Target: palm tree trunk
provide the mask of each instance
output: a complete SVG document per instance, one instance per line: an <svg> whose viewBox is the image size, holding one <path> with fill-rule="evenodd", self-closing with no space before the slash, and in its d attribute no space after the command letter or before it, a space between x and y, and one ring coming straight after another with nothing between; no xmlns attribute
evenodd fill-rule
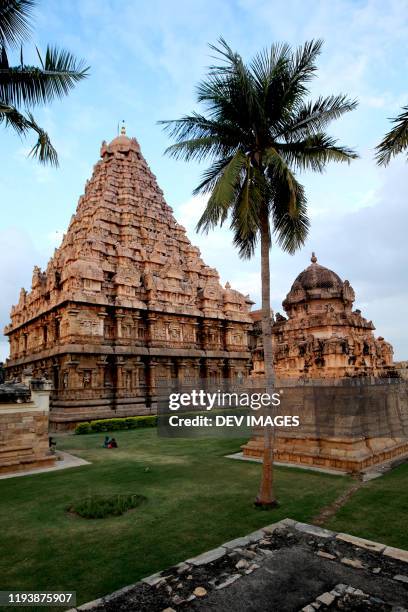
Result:
<svg viewBox="0 0 408 612"><path fill-rule="evenodd" d="M269 258L270 246L270 238L268 217L266 212L262 215L261 222L261 274L262 296L262 327L264 358L265 391L271 395L274 391L274 384L275 380L273 364L272 333L270 295L270 262ZM264 442L262 472L261 482L259 492L255 502L256 506L267 507L272 507L277 505L273 490L273 456L274 432L272 426L264 426Z"/></svg>

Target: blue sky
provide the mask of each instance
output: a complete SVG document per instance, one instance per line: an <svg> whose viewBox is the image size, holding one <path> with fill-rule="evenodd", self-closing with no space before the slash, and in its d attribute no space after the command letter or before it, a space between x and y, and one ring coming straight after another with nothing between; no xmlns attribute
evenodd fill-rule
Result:
<svg viewBox="0 0 408 612"><path fill-rule="evenodd" d="M408 167L403 157L395 160L386 170L375 167L372 150L389 127L388 117L395 116L408 100L408 2L404 0L373 1L203 0L168 2L161 0L52 0L40 2L36 10L36 26L31 45L26 46L25 59L33 58L34 43L44 50L48 41L67 48L91 64L90 78L79 84L68 98L35 111L36 119L48 130L60 155L60 169L45 168L25 158L33 142L20 140L13 134L1 130L0 172L0 288L0 326L6 325L10 305L17 300L20 286L30 287L33 264L45 265L66 227L99 155L100 143L115 137L118 122L125 118L128 134L137 138L144 154L179 222L186 226L192 242L200 246L205 262L218 268L222 280L260 300L259 261L241 262L234 252L227 228L205 237L195 235L194 227L204 203L202 198L192 198L191 193L204 167L167 159L162 153L170 141L157 124L159 119L175 118L196 108L194 88L212 61L208 45L221 35L248 60L258 49L280 40L296 46L313 37L326 40L319 62L319 74L311 88L312 96L342 92L360 101L358 109L331 126L330 132L345 144L355 147L362 157L351 165L331 166L324 175L301 175L307 191L312 222L310 237L304 248L293 257L271 250L273 309L281 310L281 302L297 274L308 265L312 249L317 253L320 263L334 269L341 277L349 279L357 294L356 306L377 326L377 333L393 343L397 359L408 359L407 307L408 295L407 205ZM0 340L0 358L7 356L7 343Z"/></svg>

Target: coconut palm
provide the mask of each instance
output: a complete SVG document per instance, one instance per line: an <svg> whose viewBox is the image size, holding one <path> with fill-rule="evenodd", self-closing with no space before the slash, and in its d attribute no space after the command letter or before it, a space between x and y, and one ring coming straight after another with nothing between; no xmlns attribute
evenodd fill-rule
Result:
<svg viewBox="0 0 408 612"><path fill-rule="evenodd" d="M35 5L35 0L0 0L0 124L12 129L22 137L33 131L37 137L37 142L30 151L30 155L37 158L42 163L58 166L58 157L47 133L37 124L32 112L33 107L48 103L69 93L76 83L87 76L88 69L82 61L77 61L73 55L67 51L48 46L44 57L37 51L39 66L29 65L24 62L22 43L30 37L32 23L32 10ZM10 48L20 46L19 65L11 66L9 60Z"/></svg>
<svg viewBox="0 0 408 612"><path fill-rule="evenodd" d="M177 120L161 122L176 142L165 151L172 156L188 161L209 159L210 163L194 193L210 195L196 229L206 232L229 220L234 242L242 258L251 258L259 241L261 248L262 319L266 390L271 393L274 383L271 318L269 252L273 242L290 254L304 244L309 226L305 190L294 172L305 170L322 172L329 161L348 162L357 156L351 149L341 146L324 131L329 122L354 109L357 103L342 95L320 97L313 101L308 98L308 83L316 73L316 59L322 47L322 41L310 41L294 51L286 44L276 44L256 55L249 65L238 56L221 37L218 46L211 46L221 63L210 67L207 77L198 85L197 100L206 107L203 115L197 112ZM265 428L262 479L256 504L270 506L275 505L272 482L273 436L270 428Z"/></svg>
<svg viewBox="0 0 408 612"><path fill-rule="evenodd" d="M408 106L404 106L402 110L404 111L395 118L391 119L391 123L395 125L385 136L381 142L376 148L376 158L377 164L387 166L391 159L393 157L405 150L408 149Z"/></svg>

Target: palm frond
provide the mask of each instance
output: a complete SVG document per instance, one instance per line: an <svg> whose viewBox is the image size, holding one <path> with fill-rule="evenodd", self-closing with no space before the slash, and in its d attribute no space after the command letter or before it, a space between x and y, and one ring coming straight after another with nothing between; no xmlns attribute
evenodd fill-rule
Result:
<svg viewBox="0 0 408 612"><path fill-rule="evenodd" d="M200 114L194 113L189 116L185 116L178 120L163 120L159 122L164 128L178 143L184 141L212 137L217 138L228 146L236 147L244 137L244 135L236 124L229 122L222 122L207 118ZM169 147L164 153L172 155L172 147Z"/></svg>
<svg viewBox="0 0 408 612"><path fill-rule="evenodd" d="M282 115L292 111L293 108L296 108L302 98L309 93L308 87L308 83L313 77L317 70L316 61L317 57L320 53L323 44L322 40L312 40L299 47L294 54L292 54L288 69L285 76L283 94L280 101L281 107L286 110Z"/></svg>
<svg viewBox="0 0 408 612"><path fill-rule="evenodd" d="M0 46L4 47L7 45L12 46L16 46L29 37L32 29L31 24L32 10L36 3L34 0L2 0L0 3Z"/></svg>
<svg viewBox="0 0 408 612"><path fill-rule="evenodd" d="M285 184L276 184L272 201L271 212L273 223L273 234L278 245L286 252L292 254L304 244L308 234L310 223L307 213L307 201L303 185L302 185L293 177L292 186L295 196L295 208L291 214L288 210L288 198L292 196L292 193L288 194L287 188Z"/></svg>
<svg viewBox="0 0 408 612"><path fill-rule="evenodd" d="M237 151L230 161L219 171L217 179L214 182L211 195L207 204L206 208L197 225L197 231L202 231L207 232L218 224L222 225L227 218L229 210L234 203L241 186L244 172L247 167L247 158L241 151Z"/></svg>
<svg viewBox="0 0 408 612"><path fill-rule="evenodd" d="M251 119L256 101L253 75L250 69L243 61L240 55L232 51L224 39L220 38L217 46L209 45L211 49L215 51L222 64L210 66L208 76L205 82L200 83L198 87L198 101L206 103L209 107L209 113L217 117L237 122L242 126L251 127Z"/></svg>
<svg viewBox="0 0 408 612"><path fill-rule="evenodd" d="M316 62L317 57L320 55L323 45L323 40L319 39L315 40L313 39L308 41L303 45L299 46L292 60L292 74L295 81L305 83L313 77L317 69Z"/></svg>
<svg viewBox="0 0 408 612"><path fill-rule="evenodd" d="M0 124L4 123L6 127L9 127L15 130L19 136L26 136L30 131L34 131L37 136L37 141L29 153L29 157L37 158L41 164L50 164L51 166L58 167L58 155L50 140L48 134L37 124L33 115L29 112L25 115L16 108L0 103Z"/></svg>
<svg viewBox="0 0 408 612"><path fill-rule="evenodd" d="M54 47L47 47L46 55L42 62L43 67L30 66L26 65L16 67L0 68L0 99L6 104L18 107L23 105L33 106L50 102L55 98L60 98L68 94L77 82L87 77L89 69L82 60L77 60L72 54L65 50L59 50Z"/></svg>
<svg viewBox="0 0 408 612"><path fill-rule="evenodd" d="M9 66L8 58L7 54L6 49L3 45L0 50L0 69L7 69Z"/></svg>
<svg viewBox="0 0 408 612"><path fill-rule="evenodd" d="M231 162L233 155L231 155L224 158L219 159L214 161L210 167L203 173L201 182L197 186L193 191L193 195L205 194L209 193L214 189L217 182L227 165Z"/></svg>
<svg viewBox="0 0 408 612"><path fill-rule="evenodd" d="M234 52L222 36L218 40L218 44L208 44L209 48L217 54L212 59L221 60L222 64L211 65L209 68L209 74L216 74L234 73L238 67L243 66L242 58L238 53Z"/></svg>
<svg viewBox="0 0 408 612"><path fill-rule="evenodd" d="M200 161L206 157L211 158L222 156L226 153L225 148L216 137L203 137L200 138L183 141L176 143L167 149L166 151L169 156L178 159L182 159L185 161L195 160Z"/></svg>
<svg viewBox="0 0 408 612"><path fill-rule="evenodd" d="M264 152L263 163L266 169L267 175L272 184L276 184L281 186L282 192L286 192L287 196L286 207L289 215L295 214L296 206L296 200L295 179L289 167L283 158L278 152L276 148L270 147Z"/></svg>
<svg viewBox="0 0 408 612"><path fill-rule="evenodd" d="M408 106L403 107L403 112L395 118L391 120L394 126L385 136L378 146L376 148L376 153L375 158L378 165L388 165L391 159L408 148Z"/></svg>
<svg viewBox="0 0 408 612"><path fill-rule="evenodd" d="M299 108L277 127L276 138L283 136L288 142L320 132L324 130L330 122L339 118L346 113L355 109L358 104L357 100L350 100L345 94L339 94L326 97L319 97L316 101L311 101L301 104Z"/></svg>
<svg viewBox="0 0 408 612"><path fill-rule="evenodd" d="M29 157L37 158L41 164L50 164L51 166L58 167L59 165L57 152L53 146L48 135L36 122L32 114L28 112L29 127L36 132L38 136L37 141L29 153Z"/></svg>
<svg viewBox="0 0 408 612"><path fill-rule="evenodd" d="M21 136L25 134L29 130L28 119L14 107L4 104L0 101L0 124L4 123L6 127L10 127Z"/></svg>
<svg viewBox="0 0 408 612"><path fill-rule="evenodd" d="M287 67L290 60L290 46L285 43L277 43L279 44L274 44L268 49L264 49L255 55L250 65L251 71L259 88L265 93L275 77L281 74L283 69Z"/></svg>
<svg viewBox="0 0 408 612"><path fill-rule="evenodd" d="M250 259L254 254L259 239L260 221L260 217L261 209L265 202L263 190L263 179L256 168L252 167L248 163L245 179L237 198L235 204L232 208L231 222L230 226L233 232L233 244L238 250L240 257L244 259Z"/></svg>
<svg viewBox="0 0 408 612"><path fill-rule="evenodd" d="M280 143L276 145L276 149L285 161L287 165L296 170L311 170L315 172L323 172L329 162L345 163L350 163L351 160L358 158L358 155L350 148L337 145L337 141L324 133L319 133L308 137L303 140L299 140L288 143Z"/></svg>

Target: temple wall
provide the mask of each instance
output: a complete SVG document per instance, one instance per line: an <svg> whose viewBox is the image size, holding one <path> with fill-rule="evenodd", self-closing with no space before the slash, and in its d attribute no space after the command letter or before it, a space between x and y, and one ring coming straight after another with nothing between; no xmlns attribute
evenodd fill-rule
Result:
<svg viewBox="0 0 408 612"><path fill-rule="evenodd" d="M48 436L49 414L49 390L37 390L31 389L31 401L23 401L19 404L14 401L0 402L0 474L18 471L22 471L40 467L49 467L55 463L55 456L50 453Z"/></svg>
<svg viewBox="0 0 408 612"><path fill-rule="evenodd" d="M286 386L284 381L279 382L277 386L281 392L281 406L278 410L279 414L299 415L301 424L300 428L280 429L275 442L275 460L308 466L320 467L357 472L367 467L401 456L408 456L408 384L404 381L353 381L337 380L324 384L320 381L313 381L303 385L297 381L295 385ZM263 432L257 431L252 439L242 447L245 457L261 457L263 450Z"/></svg>

